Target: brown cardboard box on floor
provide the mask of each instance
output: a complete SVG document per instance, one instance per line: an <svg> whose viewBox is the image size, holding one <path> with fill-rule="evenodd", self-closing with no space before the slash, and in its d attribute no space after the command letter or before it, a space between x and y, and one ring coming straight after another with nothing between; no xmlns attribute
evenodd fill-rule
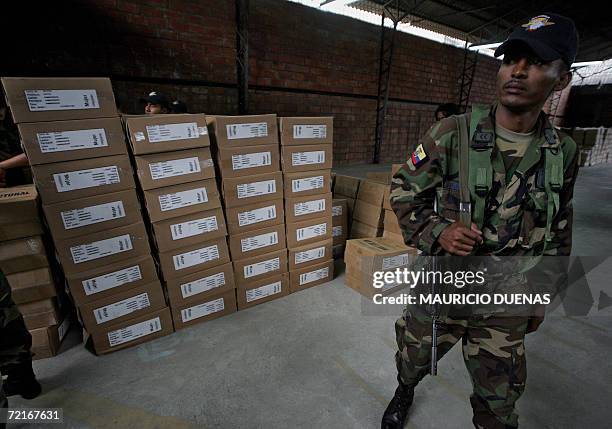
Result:
<svg viewBox="0 0 612 429"><path fill-rule="evenodd" d="M159 259L163 276L165 280L181 277L194 272L201 271L214 266L223 264L230 261L229 253L225 237L221 237L207 242L202 242L170 251L159 253Z"/></svg>
<svg viewBox="0 0 612 429"><path fill-rule="evenodd" d="M256 256L286 248L285 233L285 224L281 224L247 232L229 236L229 244L232 261L235 261Z"/></svg>
<svg viewBox="0 0 612 429"><path fill-rule="evenodd" d="M241 310L289 295L291 293L289 285L289 273L284 273L260 280L250 282L247 286L236 289L238 309Z"/></svg>
<svg viewBox="0 0 612 429"><path fill-rule="evenodd" d="M214 239L220 237L224 237L227 233L223 212L220 207L208 211L200 212L156 222L152 224L154 237L156 246L159 251L168 251Z"/></svg>
<svg viewBox="0 0 612 429"><path fill-rule="evenodd" d="M210 179L202 181L193 182L150 190L144 192L145 205L151 222L158 222L168 219L213 209L221 206L217 185L215 179Z"/></svg>
<svg viewBox="0 0 612 429"><path fill-rule="evenodd" d="M306 171L319 170L327 170L332 168L333 149L333 145L329 144L319 144L317 145L281 146L281 155L282 169L285 173Z"/></svg>
<svg viewBox="0 0 612 429"><path fill-rule="evenodd" d="M370 180L362 180L360 184L357 199L382 208L385 193L389 186L384 184L375 182Z"/></svg>
<svg viewBox="0 0 612 429"><path fill-rule="evenodd" d="M142 218L140 206L135 190L131 189L124 191L105 193L99 195L56 203L43 206L47 223L55 241L67 238L86 235L139 222Z"/></svg>
<svg viewBox="0 0 612 429"><path fill-rule="evenodd" d="M3 77L1 80L9 107L16 123L29 122L55 121L107 117L117 117L116 105L111 83L109 78L85 78Z"/></svg>
<svg viewBox="0 0 612 429"><path fill-rule="evenodd" d="M38 209L37 192L34 185L24 185L8 188L0 189L0 241L5 241L39 235L43 234L44 231L41 223Z"/></svg>
<svg viewBox="0 0 612 429"><path fill-rule="evenodd" d="M162 115L126 115L122 117L126 126L126 130L134 155L140 155L206 147L210 146L210 142L206 122L205 114L164 114Z"/></svg>
<svg viewBox="0 0 612 429"><path fill-rule="evenodd" d="M237 287L248 285L250 282L272 276L276 274L281 274L287 272L287 249L283 249L254 257L247 258L237 261L233 261L235 278Z"/></svg>
<svg viewBox="0 0 612 429"><path fill-rule="evenodd" d="M280 171L280 151L277 144L263 145L241 147L222 147L218 149L217 156L217 161L221 174L223 178L239 177L250 176L254 174L261 174Z"/></svg>
<svg viewBox="0 0 612 429"><path fill-rule="evenodd" d="M378 237L382 236L383 229L378 227L371 226L360 222L354 219L351 225L350 236L351 239Z"/></svg>
<svg viewBox="0 0 612 429"><path fill-rule="evenodd" d="M51 326L60 323L62 318L61 313L57 305L55 296L54 298L22 304L18 306L19 310L23 317L27 330Z"/></svg>
<svg viewBox="0 0 612 429"><path fill-rule="evenodd" d="M87 235L69 238L56 242L56 252L63 269L66 275L88 271L104 265L110 264L150 253L150 249L147 232L142 221L137 223Z"/></svg>
<svg viewBox="0 0 612 429"><path fill-rule="evenodd" d="M379 205L374 205L370 204L365 201L358 199L355 204L353 215L353 219L370 226L375 227L381 228L383 224L384 215L382 207Z"/></svg>
<svg viewBox="0 0 612 429"><path fill-rule="evenodd" d="M166 288L171 308L184 307L189 304L201 302L210 296L232 290L236 287L235 283L232 262L224 263L206 270L200 271L182 277L166 280Z"/></svg>
<svg viewBox="0 0 612 429"><path fill-rule="evenodd" d="M10 274L5 276L11 288L11 293L13 301L17 304L22 304L34 301L38 301L51 298L57 295L55 283L52 274L48 267L44 267L27 271Z"/></svg>
<svg viewBox="0 0 612 429"><path fill-rule="evenodd" d="M206 297L202 300L176 307L172 307L172 318L174 322L175 329L178 330L192 325L211 320L233 313L237 311L236 298L235 290L232 290Z"/></svg>
<svg viewBox="0 0 612 429"><path fill-rule="evenodd" d="M107 193L136 188L128 155L117 155L106 157L31 166L35 182L39 190L41 198L44 204L49 204Z"/></svg>
<svg viewBox="0 0 612 429"><path fill-rule="evenodd" d="M263 201L269 201L278 199L283 197L282 172L276 172L246 177L223 179L222 185L223 189L223 196L226 208L236 207Z"/></svg>
<svg viewBox="0 0 612 429"><path fill-rule="evenodd" d="M229 234L238 234L284 223L284 201L281 199L271 201L265 201L226 209L227 223Z"/></svg>
<svg viewBox="0 0 612 429"><path fill-rule="evenodd" d="M335 197L356 199L358 192L361 180L358 178L342 175L336 175L334 183L333 193Z"/></svg>
<svg viewBox="0 0 612 429"><path fill-rule="evenodd" d="M394 242L383 237L362 239L348 240L346 245L345 260L347 267L347 273L353 273L357 271L368 274L372 274L376 271L394 270L397 268L408 268L414 261L417 255L417 250Z"/></svg>
<svg viewBox="0 0 612 429"><path fill-rule="evenodd" d="M301 268L290 272L290 287L292 292L295 292L325 283L329 282L333 279L334 263L333 259L328 260L328 261L312 266Z"/></svg>
<svg viewBox="0 0 612 429"><path fill-rule="evenodd" d="M63 340L70 327L70 318L66 315L63 321L59 324L47 327L33 329L29 331L32 337L32 345L31 350L33 354L33 360L48 358L56 355Z"/></svg>
<svg viewBox="0 0 612 429"><path fill-rule="evenodd" d="M100 355L112 352L146 342L156 338L170 334L174 331L170 311L166 306L164 309L149 313L114 324L110 325L104 330L96 331L90 334L96 354Z"/></svg>
<svg viewBox="0 0 612 429"><path fill-rule="evenodd" d="M49 266L46 250L43 242L40 236L22 238L4 242L0 242L0 268L5 275L11 274L19 272L28 271Z"/></svg>
<svg viewBox="0 0 612 429"><path fill-rule="evenodd" d="M66 279L71 295L76 305L80 306L90 302L106 298L122 291L155 282L158 278L156 266L150 254L146 254L135 258L122 260L112 264L104 265L82 273L69 274Z"/></svg>
<svg viewBox="0 0 612 429"><path fill-rule="evenodd" d="M289 223L286 224L287 238L287 247L290 248L298 247L312 243L332 238L332 216L327 216L327 217L312 219L304 221Z"/></svg>
<svg viewBox="0 0 612 429"><path fill-rule="evenodd" d="M136 172L142 189L147 190L197 181L208 179L215 177L215 172L214 165L209 148L202 148L137 156L135 158L137 168Z"/></svg>
<svg viewBox="0 0 612 429"><path fill-rule="evenodd" d="M64 121L29 123L22 123L18 125L21 141L28 158L29 165L35 165L117 155L127 155L127 150L123 128L119 118L99 118Z"/></svg>
<svg viewBox="0 0 612 429"><path fill-rule="evenodd" d="M384 230L397 234L402 234L396 214L393 211L385 210L384 219Z"/></svg>
<svg viewBox="0 0 612 429"><path fill-rule="evenodd" d="M287 223L307 220L311 219L331 216L332 212L332 194L330 193L324 194L298 197L285 199L285 214Z"/></svg>
<svg viewBox="0 0 612 429"><path fill-rule="evenodd" d="M208 128L212 139L218 148L228 147L236 147L260 145L274 144L278 144L278 133L277 118L275 114L267 114L265 115L231 116L207 116Z"/></svg>
<svg viewBox="0 0 612 429"><path fill-rule="evenodd" d="M279 117L279 132L281 145L295 145L318 144L333 144L333 117Z"/></svg>
<svg viewBox="0 0 612 429"><path fill-rule="evenodd" d="M327 240L317 242L307 245L289 249L289 256L288 260L289 264L289 271L293 271L297 269L309 266L316 265L328 260L332 257L332 240Z"/></svg>
<svg viewBox="0 0 612 429"><path fill-rule="evenodd" d="M285 198L291 198L312 195L323 194L331 192L331 175L330 170L317 170L313 171L286 173L283 174L284 184L284 192Z"/></svg>
<svg viewBox="0 0 612 429"><path fill-rule="evenodd" d="M79 307L82 322L86 330L90 333L102 330L107 326L122 322L144 314L163 309L166 305L163 291L159 280L155 282L120 292L114 295L85 304Z"/></svg>

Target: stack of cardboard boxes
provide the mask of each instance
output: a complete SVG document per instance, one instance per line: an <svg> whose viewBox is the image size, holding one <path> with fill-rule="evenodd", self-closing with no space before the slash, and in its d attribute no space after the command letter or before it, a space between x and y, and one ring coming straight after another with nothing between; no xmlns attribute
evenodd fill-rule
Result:
<svg viewBox="0 0 612 429"><path fill-rule="evenodd" d="M367 180L361 180L353 214L353 220L351 228L351 238L377 237L382 236L384 215L383 210L383 202L387 190L390 186L375 181L366 179Z"/></svg>
<svg viewBox="0 0 612 429"><path fill-rule="evenodd" d="M390 204L390 187L386 188L383 204L384 214L384 227L383 236L399 244L404 244L404 240L398 221L397 217ZM387 175L386 183L390 184L392 176L401 168L401 164L393 164L391 173Z"/></svg>
<svg viewBox="0 0 612 429"><path fill-rule="evenodd" d="M70 292L79 310L80 317L97 353L107 353L173 332L172 322L150 252L149 242L136 194L134 178L110 81L104 78L2 78L4 90L32 168L35 183L39 191L47 221Z"/></svg>
<svg viewBox="0 0 612 429"><path fill-rule="evenodd" d="M343 257L346 242L348 235L348 200L344 198L334 198L332 202L332 218L333 254L335 260Z"/></svg>
<svg viewBox="0 0 612 429"><path fill-rule="evenodd" d="M279 129L282 151L281 157L286 193L285 208L287 244L289 252L289 264L291 292L297 291L330 281L333 277L332 230L332 210L331 173L333 149L333 117L284 117L279 119Z"/></svg>
<svg viewBox="0 0 612 429"><path fill-rule="evenodd" d="M236 311L233 275L226 240L227 231L219 197L205 116L201 114L177 114L179 115L124 116L125 127L135 161L137 175L143 194L150 227L151 236L154 243L169 301L175 330Z"/></svg>
<svg viewBox="0 0 612 429"><path fill-rule="evenodd" d="M26 325L32 336L32 348L35 359L49 357L56 354L61 341L66 333L70 322L63 300L58 300L55 280L52 271L53 260L48 260L43 235L44 231L40 218L36 188L32 185L25 185L0 190L0 266L11 287L13 300L17 305L24 318Z"/></svg>
<svg viewBox="0 0 612 429"><path fill-rule="evenodd" d="M350 236L353 219L353 213L361 180L358 178L342 175L335 175L333 191L333 197L337 199L342 199L346 200L347 208L347 219L348 227L347 236Z"/></svg>

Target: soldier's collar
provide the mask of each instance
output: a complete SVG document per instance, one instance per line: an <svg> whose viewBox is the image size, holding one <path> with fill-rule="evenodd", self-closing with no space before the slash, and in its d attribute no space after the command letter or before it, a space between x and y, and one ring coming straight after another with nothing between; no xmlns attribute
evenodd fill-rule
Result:
<svg viewBox="0 0 612 429"><path fill-rule="evenodd" d="M560 142L558 136L548 118L546 114L541 110L536 123L535 131L536 129L535 138L537 139L539 146L551 148L560 147ZM495 113L498 106L497 102L491 106L490 113L482 124L482 130L495 133L494 129L495 119Z"/></svg>

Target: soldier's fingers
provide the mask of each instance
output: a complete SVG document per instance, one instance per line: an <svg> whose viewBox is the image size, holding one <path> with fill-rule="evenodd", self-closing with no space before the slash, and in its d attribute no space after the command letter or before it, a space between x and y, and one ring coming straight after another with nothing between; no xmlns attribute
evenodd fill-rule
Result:
<svg viewBox="0 0 612 429"><path fill-rule="evenodd" d="M470 229L480 235L482 235L482 231L478 228L476 224L472 223Z"/></svg>
<svg viewBox="0 0 612 429"><path fill-rule="evenodd" d="M480 243L482 242L482 236L474 231L465 229L464 231L464 235L477 242Z"/></svg>
<svg viewBox="0 0 612 429"><path fill-rule="evenodd" d="M453 247L453 250L457 250L461 251L470 252L473 250L473 245L463 243L463 242L457 240L452 243Z"/></svg>
<svg viewBox="0 0 612 429"><path fill-rule="evenodd" d="M474 246L475 245L477 241L473 239L466 235L462 235L457 237L456 240L457 241L461 243L466 244L470 246Z"/></svg>

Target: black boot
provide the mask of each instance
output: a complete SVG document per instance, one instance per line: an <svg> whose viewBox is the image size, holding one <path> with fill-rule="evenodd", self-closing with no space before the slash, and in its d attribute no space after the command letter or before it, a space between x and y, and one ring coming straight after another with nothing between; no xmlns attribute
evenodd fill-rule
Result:
<svg viewBox="0 0 612 429"><path fill-rule="evenodd" d="M36 398L41 392L41 386L36 379L30 361L18 364L7 365L4 369L7 374L7 377L3 384L3 388L6 396L10 396L19 395L26 399L30 400Z"/></svg>
<svg viewBox="0 0 612 429"><path fill-rule="evenodd" d="M412 405L414 393L414 389L407 386L400 381L394 396L387 407L382 418L381 429L403 429L410 406Z"/></svg>

